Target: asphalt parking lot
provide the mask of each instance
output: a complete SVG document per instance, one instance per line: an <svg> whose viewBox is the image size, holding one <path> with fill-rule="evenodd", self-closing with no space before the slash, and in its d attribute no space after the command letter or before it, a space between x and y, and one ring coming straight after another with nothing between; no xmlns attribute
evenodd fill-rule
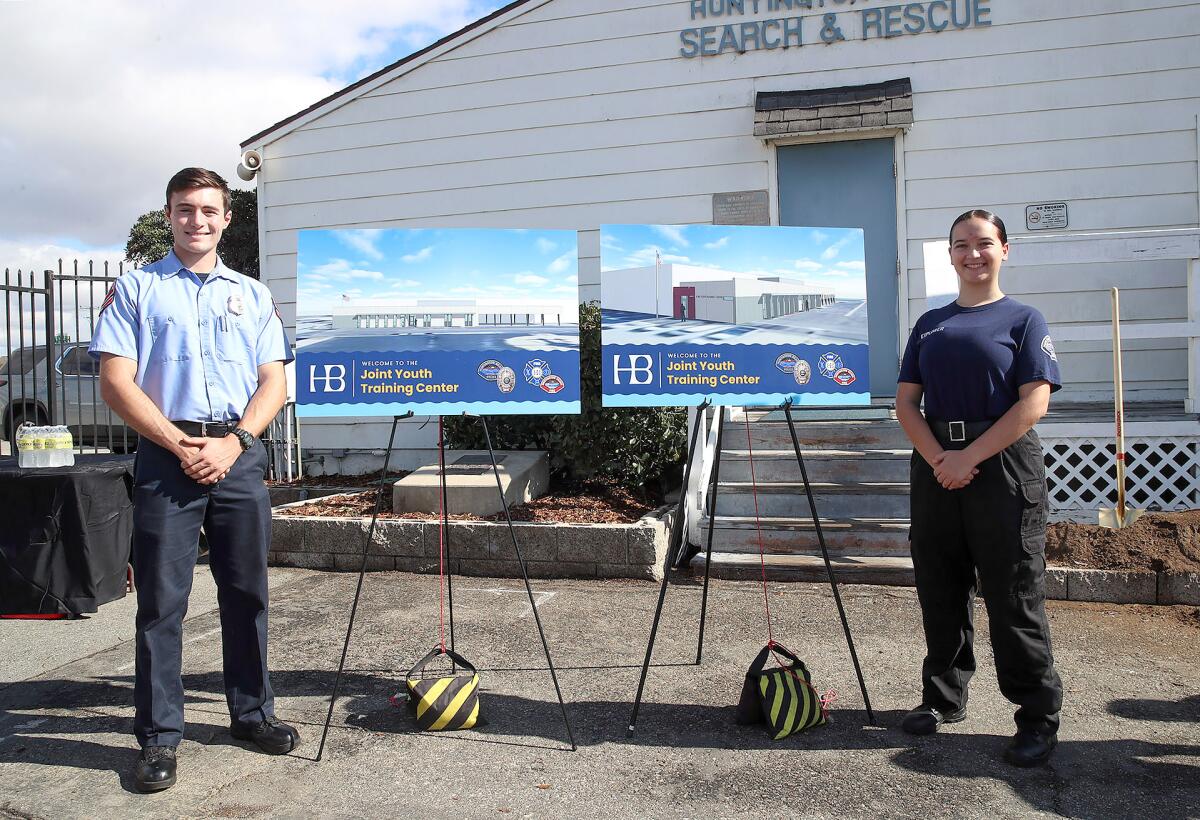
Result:
<svg viewBox="0 0 1200 820"><path fill-rule="evenodd" d="M831 724L776 743L762 729L735 726L732 717L745 669L765 640L762 588L749 582L714 582L703 665L694 666L700 595L698 586L672 585L636 736L625 733L657 590L654 584L629 581L539 581L534 585L579 749L571 753L524 589L514 579L455 579L456 647L483 670L483 728L457 733L420 733L408 712L389 703L407 668L435 643L438 629L437 578L399 573L369 574L324 760L314 761L356 579L354 574L272 569L271 660L278 715L300 727L304 742L290 757L268 757L229 737L221 680L218 617L206 568L201 567L184 636L188 734L179 751L179 784L155 796L134 793L128 773L138 753L131 733L132 601L112 603L91 619L68 622L4 622L0 627L0 654L13 661L0 681L0 817L669 817L1194 817L1200 814L1200 612L1193 608L1050 603L1055 650L1067 693L1059 748L1047 768L1012 770L1000 757L1013 728L1010 708L997 691L986 639L986 615L979 606L979 662L967 720L929 738L910 738L897 729L901 715L919 700L920 620L912 589L850 586L842 590L879 725L867 719L829 589L821 584L771 584L775 635L807 661L818 688L838 691Z"/></svg>

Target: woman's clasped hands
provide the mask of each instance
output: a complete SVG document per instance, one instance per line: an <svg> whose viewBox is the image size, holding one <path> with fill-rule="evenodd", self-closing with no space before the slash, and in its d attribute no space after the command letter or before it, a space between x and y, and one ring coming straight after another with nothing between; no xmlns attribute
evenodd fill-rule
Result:
<svg viewBox="0 0 1200 820"><path fill-rule="evenodd" d="M935 457L931 465L936 479L942 487L948 490L956 490L967 486L979 472L975 461L969 456L965 450L945 450Z"/></svg>

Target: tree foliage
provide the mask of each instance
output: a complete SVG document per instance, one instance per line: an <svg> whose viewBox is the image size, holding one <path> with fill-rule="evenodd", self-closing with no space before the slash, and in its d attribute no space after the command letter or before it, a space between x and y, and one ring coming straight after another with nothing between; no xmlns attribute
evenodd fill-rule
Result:
<svg viewBox="0 0 1200 820"><path fill-rule="evenodd" d="M259 258L256 190L231 190L232 222L225 232L218 247L218 252L223 262L231 269L256 279L259 278ZM125 259L135 266L140 267L162 258L172 249L173 239L163 210L155 210L139 216L131 229L125 249Z"/></svg>
<svg viewBox="0 0 1200 820"><path fill-rule="evenodd" d="M663 488L679 481L678 468L684 459L686 447L686 410L675 408L601 408L600 308L593 304L580 305L581 415L505 416L488 418L494 448L548 450L552 480L561 486L597 479L639 492L651 488ZM445 418L447 445L457 449L483 449L486 445L479 419L466 417Z"/></svg>

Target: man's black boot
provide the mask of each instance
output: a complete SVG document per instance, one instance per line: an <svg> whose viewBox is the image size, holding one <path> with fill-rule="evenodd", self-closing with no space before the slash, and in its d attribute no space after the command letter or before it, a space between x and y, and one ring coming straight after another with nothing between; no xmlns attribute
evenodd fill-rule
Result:
<svg viewBox="0 0 1200 820"><path fill-rule="evenodd" d="M265 753L278 755L290 752L300 744L300 736L296 729L282 722L273 715L258 723L232 723L230 729L231 735L236 739L254 742Z"/></svg>
<svg viewBox="0 0 1200 820"><path fill-rule="evenodd" d="M160 746L148 746L142 749L134 769L134 780L137 790L144 793L155 792L167 789L176 784L176 746L162 745Z"/></svg>

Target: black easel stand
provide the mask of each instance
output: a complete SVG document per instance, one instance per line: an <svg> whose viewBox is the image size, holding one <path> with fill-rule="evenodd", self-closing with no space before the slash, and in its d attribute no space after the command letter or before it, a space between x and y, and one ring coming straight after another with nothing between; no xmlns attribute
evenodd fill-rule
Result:
<svg viewBox="0 0 1200 820"><path fill-rule="evenodd" d="M634 734L646 680L669 582L669 574L677 556L683 552L685 542L683 524L688 487L699 433L709 402L705 401L696 408L696 416L691 433L680 494L668 543L664 572L647 648L641 670L637 691L628 729L627 737ZM712 518L710 514L709 529L709 544L711 548ZM705 589L705 604L707 599L707 586L708 578L706 570ZM715 510L715 506L710 505L710 513Z"/></svg>
<svg viewBox="0 0 1200 820"><path fill-rule="evenodd" d="M876 725L875 719L828 551L791 413L792 402L789 398L781 407L785 414L827 572L870 723ZM695 666L701 664L706 617L718 485L722 451L725 408L721 406L719 413L715 454L708 500L708 522L706 536L706 560ZM701 419L709 402L705 402L697 410L697 419L693 428L679 506L677 510L668 547L668 568L674 564L672 556L682 559L685 554L685 544L678 536L681 532L685 498ZM646 680L666 595L668 576L664 574L629 726L627 736L634 734Z"/></svg>
<svg viewBox="0 0 1200 820"><path fill-rule="evenodd" d="M485 439L492 465L500 498L500 503L503 510L516 556L520 566L532 613L536 624L560 707L565 728L572 752L577 750L568 716L550 651L532 591L525 561L521 552L506 501L486 419L483 415L479 417L485 435Z"/></svg>
<svg viewBox="0 0 1200 820"><path fill-rule="evenodd" d="M386 478L398 423L402 419L412 417L414 412L410 411L402 415L394 416L379 485L378 493L374 510L364 541L359 575L341 656L317 754L315 760L321 761L336 699L339 692L353 627L364 581L369 549L382 505L383 494L386 488Z"/></svg>
<svg viewBox="0 0 1200 820"><path fill-rule="evenodd" d="M390 434L374 512L365 538L359 576L341 657L317 754L316 761L321 760L346 661L350 640L364 581L369 549L382 505L383 494L386 490L386 478L398 422L414 415L411 411L403 415L394 417ZM577 750L561 691L529 580L526 567L509 514L486 419L480 416L497 485L513 545L522 573L531 608L546 657L572 752ZM452 574L450 570L450 531L449 527L442 418L439 417L438 443L439 455L440 490L442 497L444 543L446 560L447 594L449 605L450 648L454 650L454 628Z"/></svg>
<svg viewBox="0 0 1200 820"><path fill-rule="evenodd" d="M791 413L792 402L789 398L782 405L802 477L816 533L843 628L849 651L858 681L869 721L873 725L877 725L870 701L836 579L827 548L811 485L809 481L798 437Z"/></svg>

